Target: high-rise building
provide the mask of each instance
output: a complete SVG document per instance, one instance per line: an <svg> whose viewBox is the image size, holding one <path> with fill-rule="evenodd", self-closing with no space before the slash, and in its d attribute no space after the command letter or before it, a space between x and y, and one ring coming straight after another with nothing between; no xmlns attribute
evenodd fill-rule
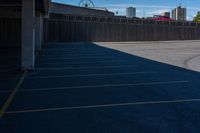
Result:
<svg viewBox="0 0 200 133"><path fill-rule="evenodd" d="M176 8L172 10L172 19L180 21L186 21L186 15L187 13L186 8L182 8L181 5Z"/></svg>
<svg viewBox="0 0 200 133"><path fill-rule="evenodd" d="M126 17L131 18L136 17L136 8L132 7L128 7L127 9L126 7Z"/></svg>
<svg viewBox="0 0 200 133"><path fill-rule="evenodd" d="M170 12L164 12L160 15L167 17L171 18L170 17Z"/></svg>

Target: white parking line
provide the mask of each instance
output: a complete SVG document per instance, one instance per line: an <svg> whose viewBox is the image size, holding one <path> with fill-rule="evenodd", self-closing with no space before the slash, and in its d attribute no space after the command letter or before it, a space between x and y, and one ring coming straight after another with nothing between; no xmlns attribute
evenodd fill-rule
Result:
<svg viewBox="0 0 200 133"><path fill-rule="evenodd" d="M127 68L138 67L135 65L117 65L115 66L97 66L83 67L59 67L55 68L57 67L47 68L44 67L36 68L36 70L59 70L72 69L76 69L74 70L79 69L92 69L107 68Z"/></svg>
<svg viewBox="0 0 200 133"><path fill-rule="evenodd" d="M44 51L43 55L44 54L69 54L74 55L80 54L83 55L90 55L95 54L93 55L105 53L106 54L111 54L107 51L98 51L94 52L88 51L78 51L78 53L75 49L75 51L67 51L59 50L59 53L58 52L58 50L54 51Z"/></svg>
<svg viewBox="0 0 200 133"><path fill-rule="evenodd" d="M76 48L62 47L63 48L59 48L47 49L42 50L45 52L59 52L57 51L65 52L76 53L78 51L88 53L88 52L93 53L97 53L94 51L102 52L103 51L104 52L109 50L100 50L99 48L99 50L91 48L87 48L81 49L83 48L79 49L81 48Z"/></svg>
<svg viewBox="0 0 200 133"><path fill-rule="evenodd" d="M49 58L54 57L52 58L56 57L54 58L59 57L64 57L73 58L86 57L84 58L90 57L94 57L99 56L97 57L104 56L114 56L110 54L80 54L72 55L63 53L61 54L47 54L45 55L43 54L39 56L45 56L45 58ZM118 54L117 56L119 56Z"/></svg>
<svg viewBox="0 0 200 133"><path fill-rule="evenodd" d="M11 114L28 113L33 113L42 112L59 111L75 110L86 109L102 108L115 107L130 106L143 105L160 104L169 104L178 103L195 102L200 102L200 99L176 99L178 100L173 100L159 101L155 101L139 102L122 103L110 104L93 105L80 106L64 107L56 108L52 108L36 109L25 110L13 111L8 111L4 113L6 114Z"/></svg>
<svg viewBox="0 0 200 133"><path fill-rule="evenodd" d="M113 59L116 57L112 56L106 56L104 57L100 56L96 56L98 57L92 56L94 57L79 57L75 58L71 57L73 58L69 57L63 57L65 58L61 57L63 58L58 57L54 58L45 58L44 61L49 60L69 60L82 59L95 59L93 60L98 59Z"/></svg>
<svg viewBox="0 0 200 133"><path fill-rule="evenodd" d="M122 73L112 73L98 74L90 74L76 75L69 75L55 76L41 76L27 77L27 79L41 79L56 78L67 78L78 77L82 77L97 76L115 76L120 75L118 76L123 75L130 75L145 74L154 74L158 72L151 71L147 71L145 72L136 72Z"/></svg>
<svg viewBox="0 0 200 133"><path fill-rule="evenodd" d="M111 87L118 87L133 86L137 86L152 85L173 84L182 84L190 82L188 81L168 81L164 82L151 82L141 83L125 84L112 84L96 85L80 86L63 87L51 88L47 88L31 89L22 89L17 91L20 92L25 92L40 91L45 91L56 90L54 91L58 90L62 90L77 89L96 88ZM11 91L13 90L1 90L0 93L6 93Z"/></svg>
<svg viewBox="0 0 200 133"><path fill-rule="evenodd" d="M111 60L107 60L93 61L83 61L73 62L75 61L71 62L73 61L69 62L70 61L65 62L61 61L63 62L47 62L41 63L38 65L47 65L62 64L70 64L68 65L73 64L88 64L92 63L90 64L102 63L117 62L122 62L125 60L113 59L114 60L109 59Z"/></svg>

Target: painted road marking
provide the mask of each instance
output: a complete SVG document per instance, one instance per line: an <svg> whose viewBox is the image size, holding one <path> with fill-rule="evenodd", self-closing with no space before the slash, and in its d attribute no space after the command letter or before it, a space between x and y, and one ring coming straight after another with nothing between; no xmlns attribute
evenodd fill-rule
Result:
<svg viewBox="0 0 200 133"><path fill-rule="evenodd" d="M129 75L144 74L155 74L159 72L151 71L146 71L142 72L135 72L119 73L98 73L90 74L74 75L68 75L54 76L56 75L52 76L32 76L36 74L27 74L27 77L25 78L30 79L43 79L48 78L46 79L51 78L64 78L79 77L83 77L98 76L105 76L120 75ZM17 77L9 77L11 78L1 79L0 80L0 81L7 80L14 80L19 78Z"/></svg>
<svg viewBox="0 0 200 133"><path fill-rule="evenodd" d="M34 113L41 112L58 111L63 111L72 110L89 109L99 108L114 107L131 106L138 105L142 105L159 104L169 104L178 103L195 102L200 102L200 99L179 99L175 100L161 101L155 101L139 102L122 103L110 104L93 105L81 106L65 107L56 108L52 108L36 109L25 110L13 111L4 112L7 114L11 114L28 113Z"/></svg>
<svg viewBox="0 0 200 133"><path fill-rule="evenodd" d="M58 58L60 57L54 58L45 58L44 61L49 60L68 60L81 59L95 59L93 60L98 59L113 59L116 57L112 56L106 56L104 57L100 56L96 56L98 57L92 56L94 57L80 57L74 58L66 57Z"/></svg>
<svg viewBox="0 0 200 133"><path fill-rule="evenodd" d="M118 76L123 75L130 75L145 74L155 74L158 72L151 71L148 71L144 72L136 72L122 73L112 73L98 74L90 74L76 75L69 75L55 76L41 76L29 77L26 78L30 79L41 79L56 78L68 78L79 77L83 77L98 76L115 76L120 75Z"/></svg>
<svg viewBox="0 0 200 133"><path fill-rule="evenodd" d="M50 55L48 54L53 55L57 54L60 55L66 54L71 55L104 55L101 53L107 54L105 55L109 55L112 54L108 52L110 51L98 51L94 50L97 52L85 51L81 51L77 52L76 50L72 52L71 51L67 51L59 50L59 54L58 51L44 51L44 53L42 54L46 55Z"/></svg>
<svg viewBox="0 0 200 133"><path fill-rule="evenodd" d="M152 71L145 71L143 72L136 72L120 73L98 73L90 74L74 75L69 75L53 76L35 76L32 75L36 75L34 74L27 74L27 79L38 79L53 78L61 78L76 77L82 77L97 76L105 76L120 75L129 75L144 74L154 74L158 72ZM5 80L11 80L18 79L18 77L9 77L11 78L4 79L0 79L0 81ZM29 77L32 76L34 76L33 77Z"/></svg>
<svg viewBox="0 0 200 133"><path fill-rule="evenodd" d="M54 58L61 57L76 58L85 57L83 58L94 57L98 57L96 56L100 57L109 56L113 56L110 54L75 54L77 55L63 54L65 53L60 54L56 53L54 54L50 53L52 54L45 54L47 55L43 54L39 57L44 56L47 58L50 58L54 57L52 58L56 57ZM119 55L118 56L119 58Z"/></svg>
<svg viewBox="0 0 200 133"><path fill-rule="evenodd" d="M4 104L1 110L0 111L0 120L2 118L5 113L5 112L11 103L15 96L21 85L24 81L26 77L27 73L27 71L25 71L19 81L16 86L12 92L9 96L5 103Z"/></svg>
<svg viewBox="0 0 200 133"><path fill-rule="evenodd" d="M40 63L40 65L49 65L64 64L72 65L77 64L88 64L92 63L90 64L102 63L117 62L122 62L125 60L121 60L118 59L114 60L107 60L93 61L84 61L80 62L82 61L74 62L48 62Z"/></svg>
<svg viewBox="0 0 200 133"><path fill-rule="evenodd" d="M127 68L138 67L135 65L116 65L114 66L98 66L84 67L56 67L58 68L54 67L50 68L46 67L48 68L42 67L36 69L38 70L58 70L73 69L91 69L106 68Z"/></svg>
<svg viewBox="0 0 200 133"><path fill-rule="evenodd" d="M164 82L151 82L141 83L125 84L112 84L96 85L80 86L63 87L53 88L47 88L31 89L21 89L17 91L20 92L24 92L39 91L45 91L56 90L54 91L58 90L62 90L77 89L92 88L96 88L111 87L118 87L133 86L138 86L151 85L155 85L170 84L182 84L190 82L188 81L168 81ZM6 93L10 91L8 90L4 90L0 91L0 93Z"/></svg>

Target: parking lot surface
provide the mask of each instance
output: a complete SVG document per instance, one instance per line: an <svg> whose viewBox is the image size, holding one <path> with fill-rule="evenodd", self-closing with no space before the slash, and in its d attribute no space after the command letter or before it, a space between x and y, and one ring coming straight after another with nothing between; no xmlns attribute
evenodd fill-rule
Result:
<svg viewBox="0 0 200 133"><path fill-rule="evenodd" d="M144 58L125 52L122 50L110 48L104 44L98 45L94 43L64 43L62 44L48 44L38 55L36 59L36 70L25 74L21 77L16 76L13 78L1 76L0 103L2 109L6 106L8 106L0 119L0 132L3 133L156 133L199 133L200 129L200 74L197 72ZM15 94L11 102L7 102L11 94ZM17 90L15 85L23 80Z"/></svg>
<svg viewBox="0 0 200 133"><path fill-rule="evenodd" d="M95 43L101 46L110 48L122 51L133 55L138 56L168 64L173 65L200 72L200 41L198 40L188 40L184 41L156 41L148 42L150 41L142 42L107 42Z"/></svg>

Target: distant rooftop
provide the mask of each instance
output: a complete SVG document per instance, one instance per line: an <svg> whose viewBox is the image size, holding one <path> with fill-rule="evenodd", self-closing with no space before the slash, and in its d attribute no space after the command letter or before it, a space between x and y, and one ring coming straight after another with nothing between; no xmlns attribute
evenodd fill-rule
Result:
<svg viewBox="0 0 200 133"><path fill-rule="evenodd" d="M97 16L114 16L114 13L109 11L105 8L89 8L77 6L65 4L60 3L52 2L50 8L50 13L64 14L75 15L82 15Z"/></svg>

